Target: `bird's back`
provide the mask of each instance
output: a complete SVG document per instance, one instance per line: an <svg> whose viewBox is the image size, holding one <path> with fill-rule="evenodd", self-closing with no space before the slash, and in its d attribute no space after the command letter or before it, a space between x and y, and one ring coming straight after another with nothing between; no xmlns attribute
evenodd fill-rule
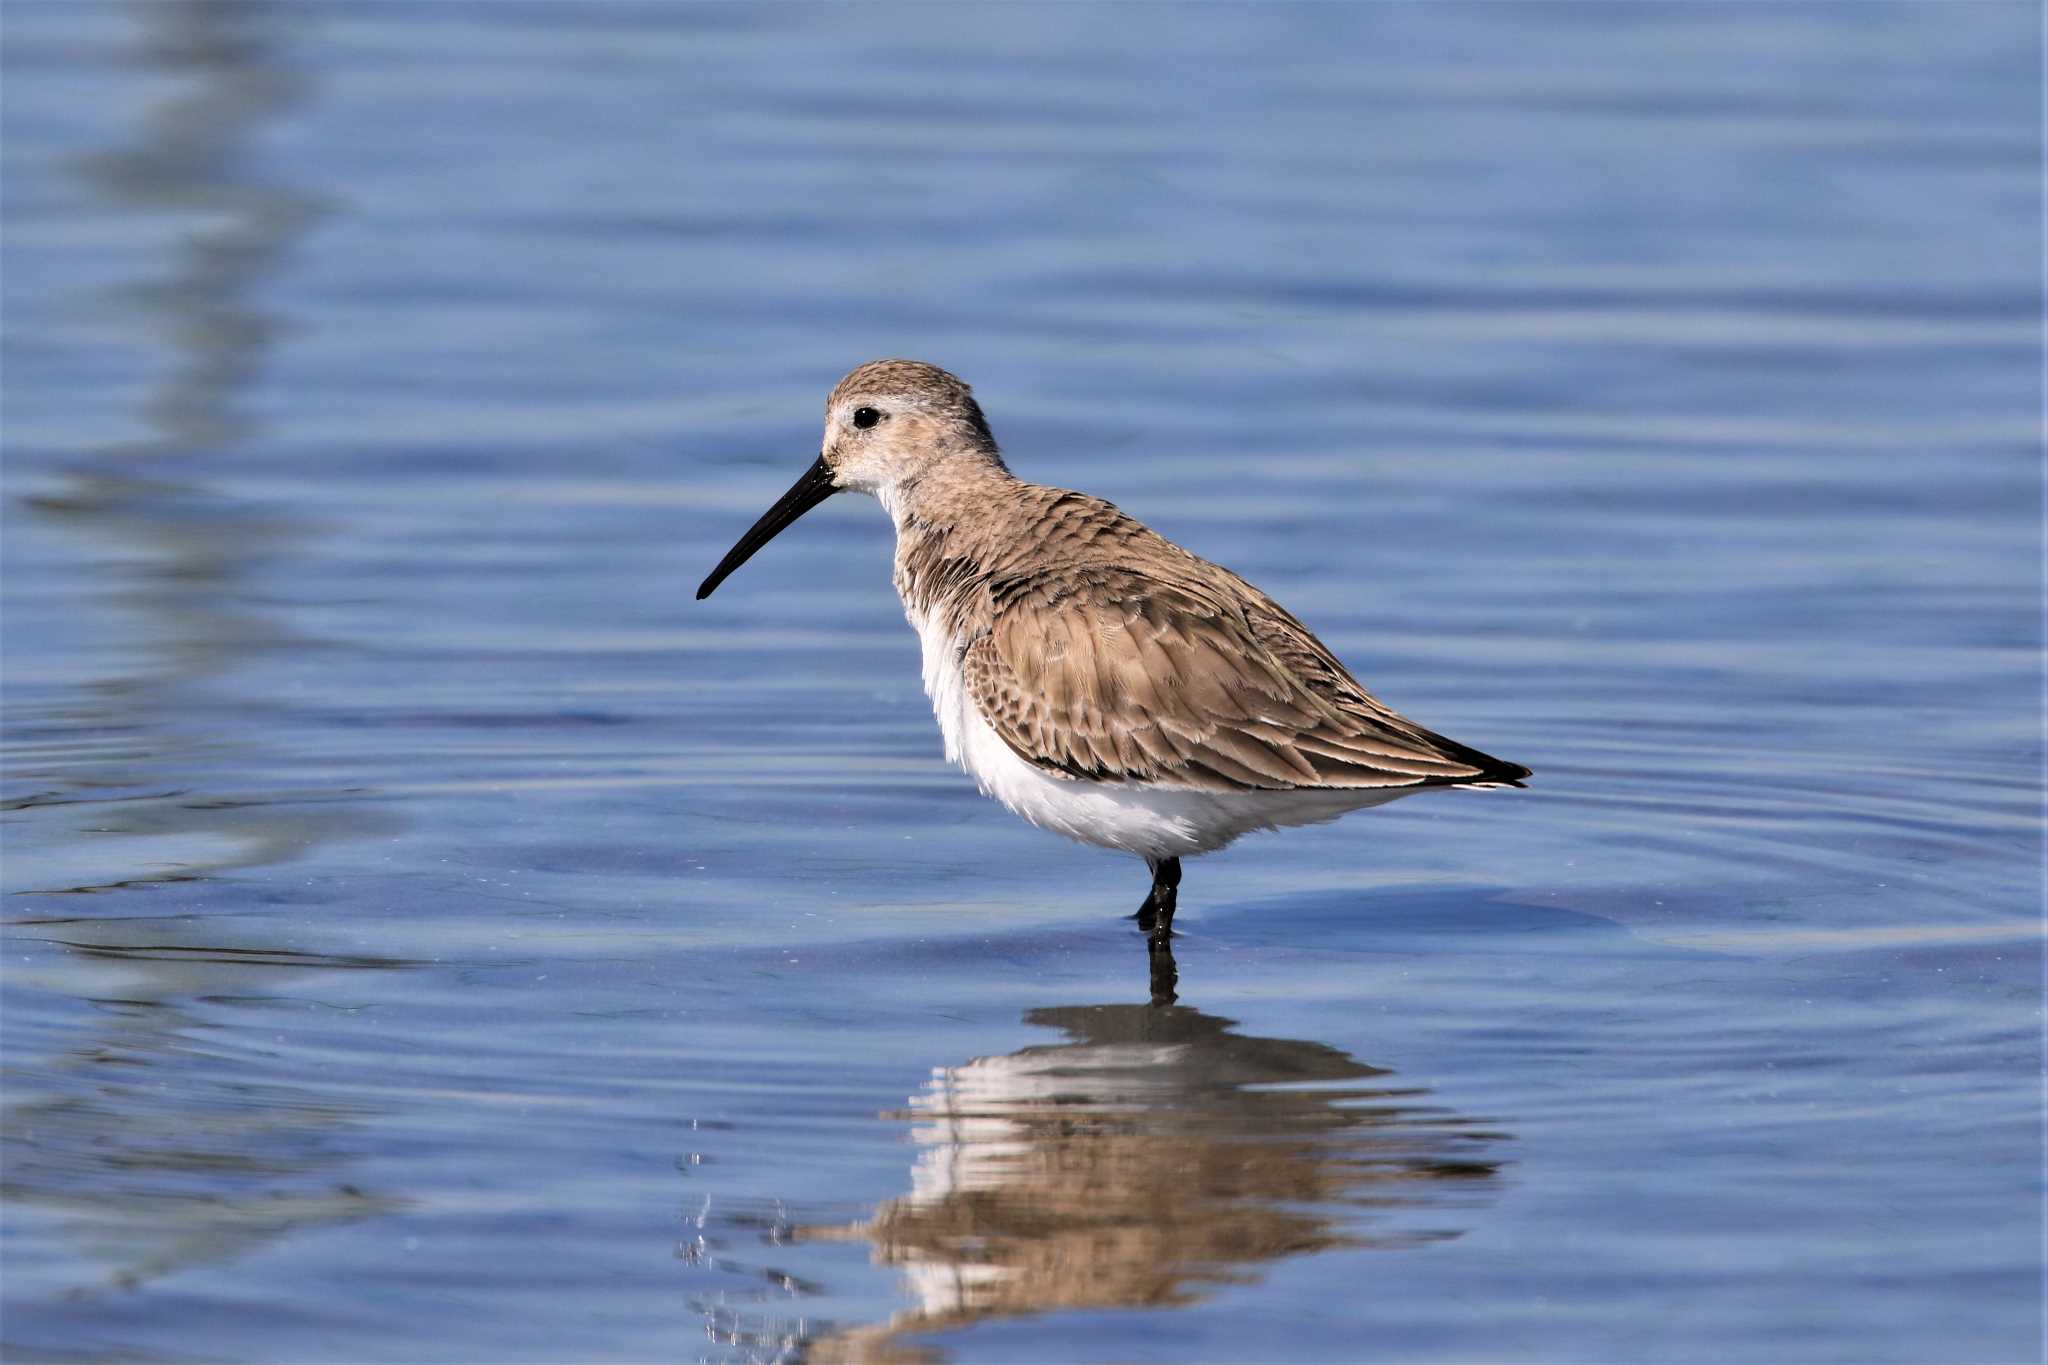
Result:
<svg viewBox="0 0 2048 1365"><path fill-rule="evenodd" d="M974 706L1014 752L1037 767L1075 778L1207 791L1388 788L1518 782L1530 773L1410 722L1369 694L1309 628L1238 575L1181 548L1099 497L1008 479L998 490L980 488L956 501L929 499L926 518L900 522L896 581L913 616L944 622Z"/></svg>

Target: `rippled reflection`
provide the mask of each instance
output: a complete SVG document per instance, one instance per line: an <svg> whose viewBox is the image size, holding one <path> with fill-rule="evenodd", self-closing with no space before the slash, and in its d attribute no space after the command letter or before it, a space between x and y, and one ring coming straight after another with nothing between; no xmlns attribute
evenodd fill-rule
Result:
<svg viewBox="0 0 2048 1365"><path fill-rule="evenodd" d="M160 374L134 412L143 437L83 453L26 504L36 515L108 550L99 598L119 611L118 654L131 664L8 708L12 907L8 941L63 948L10 979L74 1007L10 1020L6 1182L12 1232L58 1227L81 1253L77 1262L15 1261L9 1271L47 1291L135 1285L306 1227L351 1220L401 1206L351 1182L345 1133L364 1116L358 1104L329 1098L246 1034L218 1028L221 1010L277 1007L285 992L328 973L403 965L377 956L326 954L277 941L275 929L216 915L140 914L124 893L287 861L320 844L389 826L342 791L251 785L245 774L279 767L254 753L249 701L219 684L260 652L305 643L252 604L264 568L306 531L293 519L225 497L204 483L205 462L253 434L239 405L283 322L251 300L323 210L316 194L250 172L247 145L305 94L285 43L298 19L288 5L164 1L131 7L133 60L172 87L142 118L133 140L72 167L124 223L193 223L152 275L111 292L132 332L158 341ZM302 999L290 1007L308 1013L345 1008Z"/></svg>
<svg viewBox="0 0 2048 1365"><path fill-rule="evenodd" d="M58 942L87 960L54 968L33 984L90 995L94 1027L74 1034L67 1048L14 1071L7 1089L5 1190L15 1231L49 1222L60 1225L86 1265L103 1269L104 1281L78 1283L80 1266L52 1268L75 1287L129 1288L202 1262L226 1259L291 1231L394 1211L405 1201L361 1189L349 1178L347 1132L368 1116L359 1103L326 1097L248 1036L211 1027L219 1021L184 1002L267 1005L316 974L404 965L385 959L195 946L219 937L194 918L19 923L12 939ZM295 1007L304 1013L341 1008L308 1001Z"/></svg>
<svg viewBox="0 0 2048 1365"><path fill-rule="evenodd" d="M1489 1123L1429 1104L1428 1093L1322 1043L1238 1035L1231 1020L1176 1006L1098 1005L1034 1010L1026 1022L1063 1031L1070 1040L940 1069L904 1111L919 1149L909 1192L850 1226L799 1228L800 1237L869 1241L877 1262L901 1268L915 1306L888 1322L818 1341L813 1359L917 1357L894 1338L990 1317L1066 1309L1172 1306L1194 1301L1223 1285L1249 1283L1270 1261L1342 1247L1402 1248L1453 1238L1462 1232L1461 1210L1491 1196L1506 1135ZM1420 1207L1426 1218L1396 1215Z"/></svg>
<svg viewBox="0 0 2048 1365"><path fill-rule="evenodd" d="M165 256L161 270L112 290L133 333L159 343L158 375L133 414L144 436L82 454L25 503L39 517L108 552L99 600L120 613L113 641L134 667L82 678L64 692L9 698L9 810L39 839L16 838L10 889L24 893L111 890L287 861L319 843L385 828L389 819L361 810L348 791L250 790L239 773L280 768L254 753L252 720L269 702L229 695L217 684L265 652L309 644L257 603L266 569L308 533L297 519L220 494L204 480L206 463L255 434L242 400L285 320L255 303L256 292L325 210L320 195L252 172L245 151L268 125L303 101L305 84L286 47L298 18L288 5L170 1L132 7L136 63L177 84L142 117L133 141L80 161L73 170L125 223L194 223Z"/></svg>

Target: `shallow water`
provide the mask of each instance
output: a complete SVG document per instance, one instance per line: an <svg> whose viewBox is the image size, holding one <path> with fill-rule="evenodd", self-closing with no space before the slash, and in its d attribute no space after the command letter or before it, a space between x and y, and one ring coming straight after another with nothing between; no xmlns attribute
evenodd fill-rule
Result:
<svg viewBox="0 0 2048 1365"><path fill-rule="evenodd" d="M590 5L218 5L9 4L5 76L6 1352L14 1360L1113 1359L2027 1360L2041 1355L2039 13L2023 5L840 9ZM872 505L831 503L697 605L698 577L812 455L823 390L857 360L903 352L964 373L1025 476L1096 491L1275 593L1403 711L1538 772L1528 792L1426 796L1190 864L1176 942L1180 1003L1154 1008L1134 909L1143 868L1024 828L943 765Z"/></svg>

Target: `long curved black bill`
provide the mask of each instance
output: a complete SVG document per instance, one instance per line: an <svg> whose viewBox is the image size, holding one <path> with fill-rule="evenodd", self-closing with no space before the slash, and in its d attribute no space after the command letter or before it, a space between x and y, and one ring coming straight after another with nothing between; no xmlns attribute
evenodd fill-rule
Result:
<svg viewBox="0 0 2048 1365"><path fill-rule="evenodd" d="M821 454L795 483L739 540L698 588L695 599L703 600L763 546L810 509L838 491L829 467Z"/></svg>

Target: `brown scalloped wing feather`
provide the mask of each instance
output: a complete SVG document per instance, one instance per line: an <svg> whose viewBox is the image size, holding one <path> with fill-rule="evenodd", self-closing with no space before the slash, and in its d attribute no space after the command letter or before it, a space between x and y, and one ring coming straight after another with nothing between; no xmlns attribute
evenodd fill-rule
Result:
<svg viewBox="0 0 2048 1365"><path fill-rule="evenodd" d="M1072 777L1208 791L1371 788L1514 781L1528 772L1415 726L1366 694L1325 647L1294 618L1221 568L1204 564L1221 582L1165 581L1124 567L1082 565L1029 572L988 582L990 617L962 656L965 684L982 714L1005 743L1028 762Z"/></svg>

